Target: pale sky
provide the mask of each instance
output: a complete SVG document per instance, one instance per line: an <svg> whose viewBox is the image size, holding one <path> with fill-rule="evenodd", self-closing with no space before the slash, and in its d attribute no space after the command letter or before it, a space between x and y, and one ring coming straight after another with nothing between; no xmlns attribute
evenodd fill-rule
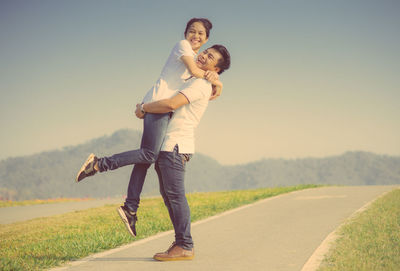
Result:
<svg viewBox="0 0 400 271"><path fill-rule="evenodd" d="M40 1L0 0L0 159L51 150L81 143L126 128L142 130L142 122L134 117L133 108L155 82L174 44L182 39L186 23L191 17L207 17L214 25L208 42L202 49L217 43L225 45L232 54L232 66L220 77L224 84L223 95L216 101L211 103L197 130L196 151L210 156L223 164L245 163L263 158L294 158L330 156L356 150L400 156L400 1L348 1L140 1L94 1L90 0Z"/></svg>

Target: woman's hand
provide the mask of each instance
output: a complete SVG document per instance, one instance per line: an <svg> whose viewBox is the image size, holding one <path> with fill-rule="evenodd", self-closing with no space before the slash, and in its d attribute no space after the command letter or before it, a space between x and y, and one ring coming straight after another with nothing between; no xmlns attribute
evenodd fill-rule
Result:
<svg viewBox="0 0 400 271"><path fill-rule="evenodd" d="M142 119L143 119L145 114L141 111L141 104L137 104L136 107L135 114L137 118Z"/></svg>
<svg viewBox="0 0 400 271"><path fill-rule="evenodd" d="M220 96L222 91L222 89L214 89L213 87L212 94L209 99L210 101L214 100Z"/></svg>
<svg viewBox="0 0 400 271"><path fill-rule="evenodd" d="M210 101L214 100L220 96L222 92L223 86L222 82L218 81L216 81L214 86L213 84L212 87L212 93L209 99Z"/></svg>
<svg viewBox="0 0 400 271"><path fill-rule="evenodd" d="M217 82L219 80L219 76L217 72L213 71L211 71L207 70L204 75L204 78L212 84L214 85L216 81Z"/></svg>

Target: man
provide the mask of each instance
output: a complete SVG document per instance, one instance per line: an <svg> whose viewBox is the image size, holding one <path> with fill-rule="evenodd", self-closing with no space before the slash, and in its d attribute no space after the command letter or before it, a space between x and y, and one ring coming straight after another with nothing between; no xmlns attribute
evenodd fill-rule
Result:
<svg viewBox="0 0 400 271"><path fill-rule="evenodd" d="M160 192L167 208L175 231L175 240L171 246L167 251L155 254L154 259L162 261L185 260L189 260L194 258L193 242L190 229L190 211L185 194L184 183L184 178L185 166L194 152L194 130L198 124L207 107L210 96L212 92L212 87L210 83L203 79L191 78L184 85L181 91L174 97L155 102L137 105L136 116L142 119L145 113L165 113L174 111L171 119L168 125L167 131L155 167L158 175L160 187ZM224 46L220 45L214 45L201 53L198 57L196 63L200 68L206 71L214 71L220 74L230 66L230 54Z"/></svg>

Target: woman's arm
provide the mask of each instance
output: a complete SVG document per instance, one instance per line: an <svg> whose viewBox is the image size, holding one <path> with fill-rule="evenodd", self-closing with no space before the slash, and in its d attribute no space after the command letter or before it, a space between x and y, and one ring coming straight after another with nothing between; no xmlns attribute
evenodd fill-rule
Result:
<svg viewBox="0 0 400 271"><path fill-rule="evenodd" d="M205 71L199 68L196 64L192 56L182 56L181 59L185 65L192 76L199 78L203 78L210 82L212 85L213 89L212 94L209 100L213 100L220 96L222 92L222 88L223 88L222 82L219 81L219 77L217 73L215 72L209 71Z"/></svg>
<svg viewBox="0 0 400 271"><path fill-rule="evenodd" d="M205 71L199 68L196 64L192 56L187 56L183 55L182 57L181 55L181 59L192 76L199 78L204 78L205 74Z"/></svg>

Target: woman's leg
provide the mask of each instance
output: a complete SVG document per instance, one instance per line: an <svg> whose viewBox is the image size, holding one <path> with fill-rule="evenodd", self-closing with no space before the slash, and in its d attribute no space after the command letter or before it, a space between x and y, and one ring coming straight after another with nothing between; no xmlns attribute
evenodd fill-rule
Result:
<svg viewBox="0 0 400 271"><path fill-rule="evenodd" d="M136 212L139 206L140 197L147 171L151 164L157 160L169 121L170 116L169 112L168 114L145 114L144 127L142 138L141 149L123 153L123 158L118 159L118 166L120 166L134 163L135 165L132 171L127 191L127 197L125 203L125 207L134 212Z"/></svg>
<svg viewBox="0 0 400 271"><path fill-rule="evenodd" d="M163 141L170 117L170 113L162 114L155 114L147 113L144 118L144 127L140 149L115 154L109 157L103 157L98 159L98 167L100 172L112 170L128 165L137 164L150 164L155 163Z"/></svg>

